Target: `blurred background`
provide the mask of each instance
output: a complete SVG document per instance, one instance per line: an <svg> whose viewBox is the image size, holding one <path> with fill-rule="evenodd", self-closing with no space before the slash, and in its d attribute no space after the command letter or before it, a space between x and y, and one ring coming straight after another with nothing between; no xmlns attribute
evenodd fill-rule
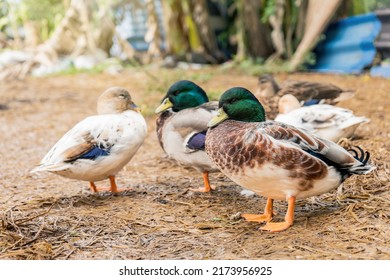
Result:
<svg viewBox="0 0 390 280"><path fill-rule="evenodd" d="M85 71L103 71L117 72L129 65L136 66L151 64L169 68L180 66L196 68L206 64L224 64L249 68L253 73L294 71L304 69L322 72L357 73L369 70L371 75L388 76L387 60L390 55L390 9L390 0L330 0L326 1L310 0L182 0L33 0L1 0L0 5L0 79L22 78L30 74L37 76L60 72Z"/></svg>

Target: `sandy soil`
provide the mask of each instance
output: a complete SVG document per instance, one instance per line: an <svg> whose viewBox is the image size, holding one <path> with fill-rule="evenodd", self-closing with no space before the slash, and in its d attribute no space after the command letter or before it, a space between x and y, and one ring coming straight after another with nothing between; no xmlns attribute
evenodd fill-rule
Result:
<svg viewBox="0 0 390 280"><path fill-rule="evenodd" d="M239 213L260 213L265 205L265 198L256 196L248 197L240 195L241 188L220 174L212 174L211 181L218 188L210 194L198 194L188 191L188 187L197 187L202 184L201 174L191 169L179 167L164 157L156 138L153 112L170 84L180 78L192 79L214 94L219 94L230 87L240 85L255 91L257 78L238 73L212 69L188 71L148 69L149 72L130 70L116 76L101 74L30 78L24 81L9 81L0 83L0 220L0 259L390 259L390 193L389 189L390 125L389 114L390 80L364 76L345 76L310 74L276 75L279 80L294 79L330 82L345 88L358 90L355 99L339 104L354 110L357 115L365 115L371 119L370 123L358 129L356 139L352 141L370 152L378 168L373 174L349 178L343 188L321 196L299 201L295 211L296 217L294 226L284 232L272 233L259 231L260 224L245 222L239 218ZM50 174L34 175L28 173L63 134L84 117L95 113L96 101L101 92L113 85L126 87L131 91L134 100L143 107L149 126L149 133L147 139L136 155L117 178L118 185L134 189L117 195L106 193L92 194L86 182L77 181ZM282 219L286 210L286 202L278 201L275 206L278 213L276 220ZM106 180L97 185L107 185Z"/></svg>

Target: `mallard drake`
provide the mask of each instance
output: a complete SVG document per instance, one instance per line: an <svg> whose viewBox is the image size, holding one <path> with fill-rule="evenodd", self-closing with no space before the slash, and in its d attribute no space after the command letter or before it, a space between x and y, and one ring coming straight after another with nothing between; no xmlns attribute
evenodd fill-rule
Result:
<svg viewBox="0 0 390 280"><path fill-rule="evenodd" d="M351 110L326 104L318 104L310 106L302 107L295 96L288 94L281 97L279 101L279 113L274 120L281 122L300 128L304 129L320 137L337 143L342 138L350 138L360 124L369 122L369 118L355 116Z"/></svg>
<svg viewBox="0 0 390 280"><path fill-rule="evenodd" d="M261 215L245 214L241 216L249 221L268 222L260 229L275 232L285 230L293 224L295 203L296 199L302 199L328 192L336 188L345 180L353 174L367 174L375 168L368 162L370 154L357 147L351 151L354 155L333 142L315 136L293 126L274 121L266 121L264 108L255 96L245 88L236 87L228 90L220 97L218 114L210 121L205 143L206 151L210 158L224 174L239 185L268 198L264 213ZM283 222L271 222L273 215L273 199L288 200L288 209Z"/></svg>
<svg viewBox="0 0 390 280"><path fill-rule="evenodd" d="M270 74L260 75L258 82L258 86L255 94L264 105L268 118L273 120L276 116L278 112L278 104L280 97L289 94L293 95L305 106L321 103L324 104L324 103L334 105L343 100L344 100L354 97L354 91L344 90L330 83L320 83L304 81L287 80L280 86Z"/></svg>
<svg viewBox="0 0 390 280"><path fill-rule="evenodd" d="M88 117L77 124L70 130L56 143L32 172L48 171L69 178L88 181L93 192L99 191L94 183L108 178L110 181L110 191L116 193L118 190L115 180L115 176L131 159L142 144L146 136L147 128L146 123L138 108L132 99L128 91L122 88L116 87L108 89L102 93L97 102L97 109L98 115Z"/></svg>
<svg viewBox="0 0 390 280"><path fill-rule="evenodd" d="M212 118L218 107L218 102L210 102L204 90L200 87L191 81L185 80L180 80L172 85L168 90L161 103L155 111L157 113L161 113L156 121L156 129L159 142L162 148L168 156L178 162L179 164L192 167L203 173L204 187L190 190L200 192L209 192L211 188L209 180L209 172L218 170L208 157L204 149L204 144L206 132L208 128L207 125Z"/></svg>

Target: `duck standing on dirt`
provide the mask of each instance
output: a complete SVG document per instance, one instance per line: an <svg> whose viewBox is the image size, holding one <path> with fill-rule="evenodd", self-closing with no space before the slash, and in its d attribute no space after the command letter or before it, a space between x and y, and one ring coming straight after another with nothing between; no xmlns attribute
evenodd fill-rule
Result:
<svg viewBox="0 0 390 280"><path fill-rule="evenodd" d="M280 87L271 74L264 74L259 77L258 84L255 94L263 104L268 118L274 120L278 112L278 107L279 99L286 94L290 94L296 97L304 106L308 106L316 104L327 104L334 105L343 100L344 100L354 97L354 92L344 90L330 83L320 83L305 81L286 80Z"/></svg>
<svg viewBox="0 0 390 280"><path fill-rule="evenodd" d="M145 120L127 90L119 87L112 87L103 92L98 100L97 107L98 115L91 116L80 122L65 134L52 148L32 172L48 171L69 178L88 181L93 192L99 192L94 182L103 180L109 178L111 187L99 190L108 190L114 193L119 191L115 182L115 176L131 159L142 144L146 136L147 130L147 126Z"/></svg>
<svg viewBox="0 0 390 280"><path fill-rule="evenodd" d="M168 156L183 165L192 167L203 173L204 186L197 189L190 189L196 192L210 192L211 188L209 180L209 172L218 170L208 157L205 151L204 147L206 132L208 128L207 125L218 108L218 102L210 102L204 90L196 84L188 80L181 80L171 85L161 103L155 111L155 113L161 113L156 121L156 129L159 142L162 148Z"/></svg>
<svg viewBox="0 0 390 280"><path fill-rule="evenodd" d="M279 101L279 114L276 116L275 121L281 122L300 128L304 129L320 137L337 143L342 138L348 138L352 137L357 127L364 123L370 122L368 118L355 116L351 110L326 104L319 104L303 107L302 108L297 98L292 95L288 94L281 97Z"/></svg>
<svg viewBox="0 0 390 280"><path fill-rule="evenodd" d="M206 151L210 158L226 176L238 184L263 196L267 197L267 203L263 215L245 214L241 216L249 221L268 222L260 229L275 232L285 230L293 224L295 203L296 199L301 199L325 193L337 188L341 183L353 174L367 174L375 168L368 162L370 154L357 147L349 152L336 144L289 125L273 121L266 121L264 109L262 105L254 95L245 88L236 87L226 91L220 98L218 114L210 121L206 139ZM271 222L273 215L273 199L288 200L288 208L284 222Z"/></svg>

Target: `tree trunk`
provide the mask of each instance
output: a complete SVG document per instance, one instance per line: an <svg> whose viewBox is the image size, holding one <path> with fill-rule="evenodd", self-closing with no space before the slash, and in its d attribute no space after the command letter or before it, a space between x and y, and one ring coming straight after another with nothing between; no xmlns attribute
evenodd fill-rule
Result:
<svg viewBox="0 0 390 280"><path fill-rule="evenodd" d="M181 1L177 0L173 0L169 1L162 1L163 11L163 20L166 37L165 41L166 45L166 49L167 53L177 55L183 55L190 51L190 45L185 32L184 27L184 14Z"/></svg>
<svg viewBox="0 0 390 280"><path fill-rule="evenodd" d="M237 41L237 50L235 58L235 60L240 61L242 61L246 59L248 54L248 49L246 39L245 30L244 9L245 4L244 1L246 0L238 0L236 3L237 14L236 23L237 33L236 31Z"/></svg>
<svg viewBox="0 0 390 280"><path fill-rule="evenodd" d="M269 17L269 21L273 29L271 33L272 42L274 47L276 51L269 59L271 61L280 57L285 54L286 50L283 28L283 22L285 9L284 4L284 0L276 0L276 10L275 14L274 14Z"/></svg>
<svg viewBox="0 0 390 280"><path fill-rule="evenodd" d="M245 1L245 5L243 5L243 15L245 30L245 34L249 55L253 57L261 57L265 58L269 56L272 52L272 47L270 41L270 32L266 26L260 21L260 13L261 5L260 1L256 0L248 0L250 1Z"/></svg>
<svg viewBox="0 0 390 280"><path fill-rule="evenodd" d="M289 66L289 70L292 71L296 70L297 68L304 60L305 55L313 48L319 37L336 11L342 0L333 0L323 1L319 2L314 0L309 0L308 12L307 13L306 27L304 36L292 58Z"/></svg>
<svg viewBox="0 0 390 280"><path fill-rule="evenodd" d="M25 34L25 40L24 40L26 48L32 48L36 47L41 43L40 41L40 37L39 30L40 32L40 27L38 23L33 21L26 21L24 22L23 23L23 27Z"/></svg>
<svg viewBox="0 0 390 280"><path fill-rule="evenodd" d="M207 56L205 57L212 63L217 63L224 60L224 54L219 50L215 34L210 24L210 19L208 11L207 4L206 0L191 0L191 5L192 17L196 25L199 35L204 51Z"/></svg>
<svg viewBox="0 0 390 280"><path fill-rule="evenodd" d="M162 44L162 39L159 27L158 17L156 11L154 0L146 0L146 6L148 14L147 25L148 30L145 36L145 41L149 43L148 53L152 56L161 56L161 50L160 48Z"/></svg>
<svg viewBox="0 0 390 280"><path fill-rule="evenodd" d="M304 35L305 27L305 23L307 12L308 4L308 0L301 0L300 2L298 15L297 24L295 35L295 39L294 44L296 48L302 39Z"/></svg>

